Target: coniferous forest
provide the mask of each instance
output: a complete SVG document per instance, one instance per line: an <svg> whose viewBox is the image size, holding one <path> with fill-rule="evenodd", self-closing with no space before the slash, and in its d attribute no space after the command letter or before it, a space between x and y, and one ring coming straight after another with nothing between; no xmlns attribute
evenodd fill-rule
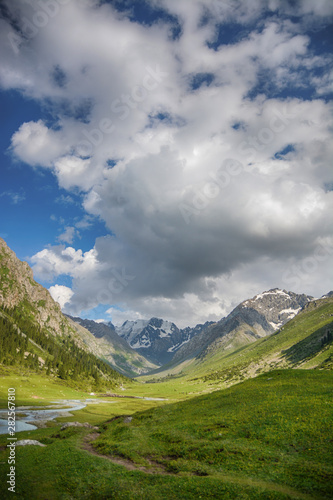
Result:
<svg viewBox="0 0 333 500"><path fill-rule="evenodd" d="M18 308L10 309L0 308L0 363L4 366L17 366L39 372L44 372L48 375L52 375L69 383L72 381L81 387L89 386L95 390L119 384L124 378L106 362L96 357L92 354L77 346L75 342L69 335L56 337L48 332L46 328L42 328L25 315Z"/></svg>

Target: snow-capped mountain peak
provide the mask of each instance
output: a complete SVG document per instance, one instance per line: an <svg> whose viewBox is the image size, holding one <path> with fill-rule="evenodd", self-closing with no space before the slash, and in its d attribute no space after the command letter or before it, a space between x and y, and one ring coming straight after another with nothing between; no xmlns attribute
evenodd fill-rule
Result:
<svg viewBox="0 0 333 500"><path fill-rule="evenodd" d="M126 321L121 327L116 327L116 331L118 335L125 339L132 348L140 351L145 356L155 362L162 364L170 361L175 352L183 345L189 341L193 336L202 331L203 325L198 325L193 328L189 327L181 330L172 322L154 317L149 320Z"/></svg>
<svg viewBox="0 0 333 500"><path fill-rule="evenodd" d="M258 294L251 299L246 300L238 306L241 309L251 309L263 314L268 322L274 330L278 329L287 321L293 318L308 302L312 300L312 297L304 294L297 294L276 288Z"/></svg>

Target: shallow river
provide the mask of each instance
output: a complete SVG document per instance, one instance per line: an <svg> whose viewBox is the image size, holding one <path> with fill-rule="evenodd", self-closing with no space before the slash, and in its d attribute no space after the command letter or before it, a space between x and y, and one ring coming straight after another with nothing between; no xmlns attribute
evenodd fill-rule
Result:
<svg viewBox="0 0 333 500"><path fill-rule="evenodd" d="M42 425L46 422L59 417L69 417L73 416L71 412L85 408L90 403L96 404L99 403L115 403L118 401L105 401L93 399L86 399L85 401L75 400L59 400L48 406L17 406L15 410L15 431L18 432L33 430L38 429L38 424ZM0 410L0 434L4 434L8 433L7 410ZM153 400L159 401L166 400L163 398L139 397L138 399Z"/></svg>
<svg viewBox="0 0 333 500"><path fill-rule="evenodd" d="M52 420L58 417L69 417L73 415L70 412L82 409L89 403L96 400L88 400L84 401L74 400L59 400L48 406L18 406L15 411L16 415L15 424L15 430L18 432L38 429L37 428L38 423ZM8 433L7 410L0 410L0 434L4 434Z"/></svg>

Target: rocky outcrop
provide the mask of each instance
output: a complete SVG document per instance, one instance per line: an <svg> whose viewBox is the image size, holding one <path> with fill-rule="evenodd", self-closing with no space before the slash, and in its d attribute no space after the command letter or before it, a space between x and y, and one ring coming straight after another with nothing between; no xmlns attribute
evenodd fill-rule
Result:
<svg viewBox="0 0 333 500"><path fill-rule="evenodd" d="M83 423L78 422L74 421L75 422L68 422L64 423L61 427L61 430L64 430L70 427L80 427L87 428L95 430L99 430L99 428L95 426L93 426L87 422Z"/></svg>
<svg viewBox="0 0 333 500"><path fill-rule="evenodd" d="M131 347L139 352L148 359L157 364L162 365L169 362L180 348L191 340L194 336L199 334L209 323L202 325L198 325L194 328L188 327L184 329L179 329L174 323L158 318L153 317L149 320L126 321L121 327L116 328L117 334L127 341Z"/></svg>
<svg viewBox="0 0 333 500"><path fill-rule="evenodd" d="M72 333L66 318L61 311L60 305L53 300L48 290L36 282L33 277L33 273L27 262L23 262L18 259L15 254L7 245L4 240L0 238L0 305L10 309L18 307L29 316L32 315L37 323L42 327L46 327L51 333L59 335Z"/></svg>
<svg viewBox="0 0 333 500"><path fill-rule="evenodd" d="M114 329L104 323L100 323L90 320L67 316L70 324L75 331L79 334L91 351L97 356L105 359L121 373L131 377L145 374L152 370L156 369L157 365L149 361L138 352L132 349L124 339L118 336Z"/></svg>
<svg viewBox="0 0 333 500"><path fill-rule="evenodd" d="M172 362L176 364L187 358L200 357L204 357L215 350L236 348L273 333L291 319L307 304L314 298L304 294L298 294L281 290L276 288L259 294L254 297L243 302L239 305L225 318L203 330L201 334L194 338L185 346L180 349L175 355Z"/></svg>
<svg viewBox="0 0 333 500"><path fill-rule="evenodd" d="M46 445L39 442L40 441L27 439L25 440L20 440L16 442L15 446L27 446L31 445L43 447L46 447Z"/></svg>

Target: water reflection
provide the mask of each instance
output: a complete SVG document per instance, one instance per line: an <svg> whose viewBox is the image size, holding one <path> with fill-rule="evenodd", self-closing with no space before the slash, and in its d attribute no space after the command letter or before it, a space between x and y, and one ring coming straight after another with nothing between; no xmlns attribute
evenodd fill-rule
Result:
<svg viewBox="0 0 333 500"><path fill-rule="evenodd" d="M79 410L85 408L88 402L98 402L93 400L87 400L83 402L79 400L58 400L60 401L51 402L54 404L47 406L16 406L16 417L15 428L16 432L20 432L30 430L34 430L38 428L38 424L45 423L59 417L71 417L72 415L70 412ZM0 434L4 434L8 433L7 410L0 410Z"/></svg>

